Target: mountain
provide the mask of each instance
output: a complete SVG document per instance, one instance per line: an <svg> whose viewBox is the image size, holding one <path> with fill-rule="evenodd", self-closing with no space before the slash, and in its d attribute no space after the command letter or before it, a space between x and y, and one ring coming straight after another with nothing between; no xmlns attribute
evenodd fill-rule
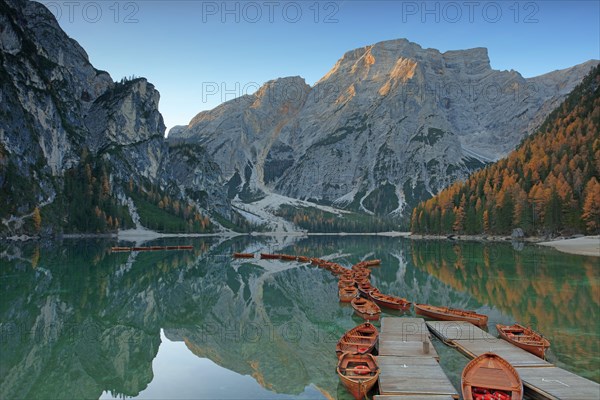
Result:
<svg viewBox="0 0 600 400"><path fill-rule="evenodd" d="M587 232L593 234L600 232L600 66L596 66L588 75L548 117L535 133L525 139L519 147L505 158L475 173L465 183L456 183L433 198L418 205L413 211L411 227L413 232L448 233L452 232L473 234L478 233L489 233L508 234L514 228L520 228L526 233L543 233L550 234Z"/></svg>
<svg viewBox="0 0 600 400"><path fill-rule="evenodd" d="M142 224L159 230L204 231L216 229L204 221L208 213L216 213L228 217L231 211L221 181L221 171L204 150L198 147L171 148L164 138L165 128L158 106L160 95L153 85L143 78L128 78L115 83L109 74L92 67L85 51L62 31L53 15L41 3L21 0L0 0L0 164L0 187L2 191L0 234L80 232L103 232Z"/></svg>
<svg viewBox="0 0 600 400"><path fill-rule="evenodd" d="M384 42L347 52L325 76L311 88L300 76L267 81L258 91L198 114L188 125L174 128L166 141L157 88L143 78L129 77L115 82L108 73L94 68L81 46L63 32L52 14L40 3L22 0L0 0L0 191L0 235L82 233L102 233L135 226L170 232L213 232L229 228L247 230L294 226L285 221L303 221L303 229L378 230L389 215L407 216L413 206L514 148L568 93L596 61L528 79L513 71L493 71L485 49L439 52L402 39ZM371 220L355 214L339 212L335 207L380 216ZM271 200L283 205L276 210Z"/></svg>
<svg viewBox="0 0 600 400"><path fill-rule="evenodd" d="M370 213L407 215L418 201L430 197L457 180L464 179L473 171L511 151L573 88L597 61L593 61L533 78L523 78L518 72L492 70L486 48L442 52L401 39L379 43L347 52L327 74L311 88L298 76L269 81L254 94L229 101L212 110L200 112L187 126L178 126L169 132L171 142L200 143L221 167L232 197L237 195L245 201L251 201L269 192Z"/></svg>

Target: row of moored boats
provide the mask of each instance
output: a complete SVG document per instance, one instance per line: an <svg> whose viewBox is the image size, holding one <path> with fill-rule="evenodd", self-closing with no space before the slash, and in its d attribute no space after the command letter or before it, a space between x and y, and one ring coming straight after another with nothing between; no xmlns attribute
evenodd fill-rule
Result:
<svg viewBox="0 0 600 400"><path fill-rule="evenodd" d="M348 269L337 263L318 258L280 254L271 254L261 253L260 258L307 262L329 271L338 277L338 294L341 302L351 303L355 313L367 321L347 331L339 340L336 346L336 353L338 357L337 372L342 383L356 399L364 399L377 382L380 372L376 359L373 355L378 341L379 333L377 329L370 321L379 320L382 307L402 311L409 311L412 303L406 299L398 296L381 293L370 281L371 267L380 266L380 260L372 260L359 262ZM484 353L470 362L462 372L462 386L463 398L467 400L510 400L522 399L523 389L521 380L516 370L505 360L493 353ZM496 328L503 339L543 359L550 344L543 336L529 328L516 324L508 326L497 324ZM438 320L455 321L466 321L480 327L487 327L488 317L474 311L423 304L414 304L416 314ZM253 253L234 253L235 258L255 258Z"/></svg>

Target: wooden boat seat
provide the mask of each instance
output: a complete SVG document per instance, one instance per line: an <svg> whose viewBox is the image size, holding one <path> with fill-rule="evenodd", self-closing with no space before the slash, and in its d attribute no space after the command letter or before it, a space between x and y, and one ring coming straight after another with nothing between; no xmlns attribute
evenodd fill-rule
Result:
<svg viewBox="0 0 600 400"><path fill-rule="evenodd" d="M366 347L368 348L371 344L372 340L364 340L362 341L340 341L340 347Z"/></svg>
<svg viewBox="0 0 600 400"><path fill-rule="evenodd" d="M502 390L507 390L511 391L517 389L510 383L510 377L505 371L494 368L481 367L476 373L472 375L473 379L478 381L485 380L489 388L497 389ZM470 379L466 379L465 382L470 382Z"/></svg>
<svg viewBox="0 0 600 400"><path fill-rule="evenodd" d="M339 370L342 372L347 376L351 377L355 379L366 379L371 377L375 375L377 373L372 371L367 374L360 374L354 373L350 370L344 370L346 371ZM348 372L351 372L351 374L348 374Z"/></svg>

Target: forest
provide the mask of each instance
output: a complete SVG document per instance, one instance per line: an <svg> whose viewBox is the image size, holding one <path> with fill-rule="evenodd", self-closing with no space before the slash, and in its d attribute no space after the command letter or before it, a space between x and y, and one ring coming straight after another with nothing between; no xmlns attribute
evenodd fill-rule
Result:
<svg viewBox="0 0 600 400"><path fill-rule="evenodd" d="M520 228L528 235L565 235L579 233L595 234L600 232L600 66L596 66L590 73L546 119L534 133L523 140L519 147L505 158L474 173L464 182L458 182L445 189L434 197L417 205L411 214L411 229L412 233L435 234L510 234L514 228Z"/></svg>
<svg viewBox="0 0 600 400"><path fill-rule="evenodd" d="M380 232L398 230L398 222L392 218L385 218L374 215L368 215L360 213L348 212L339 216L333 213L327 212L315 207L296 207L289 205L281 205L275 214L293 223L303 229L309 232L331 233L348 232L346 233L369 232Z"/></svg>
<svg viewBox="0 0 600 400"><path fill-rule="evenodd" d="M84 147L81 157L81 162L67 171L64 176L64 190L58 193L56 202L42 209L41 215L34 210L33 221L35 225L35 231L39 232L44 220L60 218L58 225L62 228L64 233L107 233L134 227L128 208L118 199L125 196L132 199L143 226L161 232L199 233L212 232L213 226L208 216L201 213L193 204L171 195L158 186L132 179L125 183L111 179L111 167L103 158L92 156Z"/></svg>

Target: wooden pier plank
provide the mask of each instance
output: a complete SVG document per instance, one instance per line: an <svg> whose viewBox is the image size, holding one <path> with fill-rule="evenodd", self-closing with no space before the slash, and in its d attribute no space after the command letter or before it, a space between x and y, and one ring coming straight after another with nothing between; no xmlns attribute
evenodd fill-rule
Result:
<svg viewBox="0 0 600 400"><path fill-rule="evenodd" d="M379 337L380 343L388 341L421 342L426 341L430 341L430 335L425 332L419 333L395 332L381 332Z"/></svg>
<svg viewBox="0 0 600 400"><path fill-rule="evenodd" d="M427 321L426 324L433 333L443 341L456 340L480 340L497 339L497 338L478 327L466 321Z"/></svg>
<svg viewBox="0 0 600 400"><path fill-rule="evenodd" d="M463 352L474 358L486 352L491 352L495 353L509 362L515 367L523 366L534 367L548 367L553 365L548 362L501 339L488 339L486 340L455 340L452 342L460 348Z"/></svg>
<svg viewBox="0 0 600 400"><path fill-rule="evenodd" d="M424 349L423 341L409 341L389 340L385 340L380 343L378 351L380 356L395 356L418 357L432 357L439 361L439 356L431 342L427 338L429 352L425 354Z"/></svg>
<svg viewBox="0 0 600 400"><path fill-rule="evenodd" d="M600 400L600 385L592 381L555 366L515 346L508 342L491 336L479 328L467 323L447 321L428 321L427 325L435 335L445 342L457 347L460 351L473 358L485 352L492 351L504 358L516 368L520 375L525 387L527 395L535 399L554 400L563 399Z"/></svg>
<svg viewBox="0 0 600 400"><path fill-rule="evenodd" d="M407 338L424 335L429 336L429 331L425 322L422 318L396 317L386 317L382 318L380 334L392 333L395 335L403 335ZM400 340L406 340L405 338Z"/></svg>
<svg viewBox="0 0 600 400"><path fill-rule="evenodd" d="M381 372L379 378L379 388L382 395L444 395L458 398L458 394L438 363L433 357L407 357L385 356L378 356L377 359Z"/></svg>
<svg viewBox="0 0 600 400"><path fill-rule="evenodd" d="M533 392L534 397L551 399L572 400L596 400L600 399L600 385L597 383L557 367L538 368L522 367L516 367L527 390Z"/></svg>

